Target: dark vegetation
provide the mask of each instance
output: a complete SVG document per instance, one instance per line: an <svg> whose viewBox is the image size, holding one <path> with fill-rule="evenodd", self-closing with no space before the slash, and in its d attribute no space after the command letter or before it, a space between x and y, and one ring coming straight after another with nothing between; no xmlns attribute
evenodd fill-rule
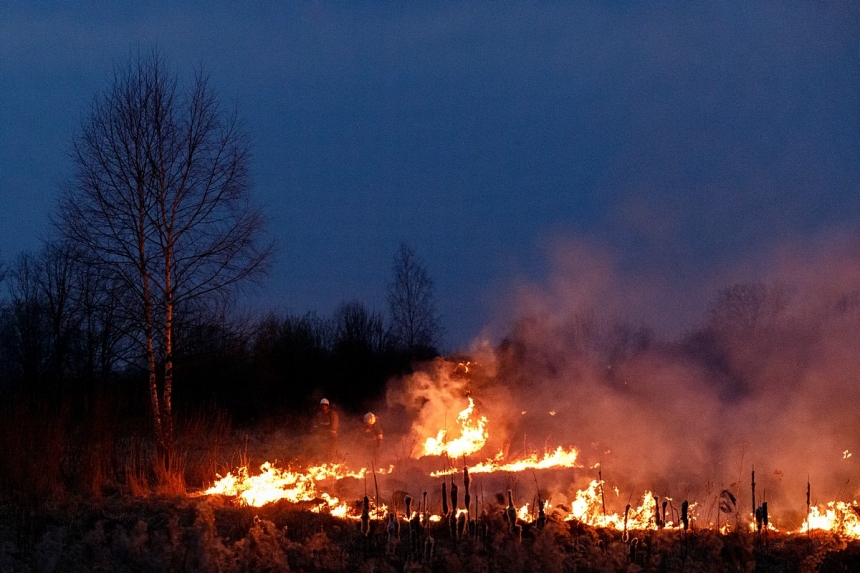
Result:
<svg viewBox="0 0 860 573"><path fill-rule="evenodd" d="M257 320L192 308L176 315L173 359L177 376L182 382L175 388L177 403L187 410L208 407L223 410L238 422L252 421L271 412L294 415L306 410L322 394L356 413L381 397L388 378L408 372L414 362L431 359L439 354L433 345L410 346L390 331L385 317L357 300L341 304L329 318L310 313L300 315L271 313ZM121 394L133 409L146 408L145 368L135 341L129 339L133 324L104 306L93 309L87 302L98 295L87 281L87 270L68 258L64 252L48 246L38 255L22 254L11 265L5 284L9 296L0 299L0 384L5 395L28 402L61 409L76 401L89 401L98 396ZM60 282L55 275L60 264L66 274ZM156 362L162 377L164 356Z"/></svg>
<svg viewBox="0 0 860 573"><path fill-rule="evenodd" d="M100 489L120 487L132 477L140 483L156 482L168 475L153 475L147 461L152 449L145 368L140 367L135 344L115 343L108 334L122 325L101 323L93 333L86 309L70 302L58 318L44 275L50 272L44 261L54 253L36 257L24 255L12 265L9 281L10 297L0 303L0 381L5 399L0 406L0 437L5 455L0 457L0 485L9 493L31 491L36 499L69 493L97 494ZM386 330L382 315L355 301L340 306L332 317L270 314L258 320L229 320L222 316L197 314L177 317L175 349L176 403L175 421L177 445L196 439L208 446L219 432L239 434L254 426L274 425L294 433L302 431L322 395L329 398L346 414L360 414L381 399L388 379L409 372L415 360L435 356L434 348L408 349ZM188 447L179 450L185 467L171 478L195 486L212 479L216 460L198 461L189 456ZM70 301L79 300L79 292L62 293ZM206 428L205 439L197 430ZM194 471L201 464L206 472Z"/></svg>

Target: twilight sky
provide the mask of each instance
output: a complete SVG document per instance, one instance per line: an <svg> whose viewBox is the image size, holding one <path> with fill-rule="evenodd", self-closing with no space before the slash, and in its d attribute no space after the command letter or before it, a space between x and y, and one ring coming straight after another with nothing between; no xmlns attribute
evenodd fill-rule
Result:
<svg viewBox="0 0 860 573"><path fill-rule="evenodd" d="M435 281L448 350L464 347L486 327L504 328L509 293L516 284L552 282L554 260L587 245L607 258L622 282L661 290L649 319L668 331L681 328L699 315L723 280L787 244L826 243L831 235L856 235L860 224L860 9L852 1L621 2L206 2L3 2L0 6L0 258L39 247L60 182L69 176L68 145L95 94L106 87L111 68L133 52L157 47L183 79L202 63L226 104L236 104L254 141L253 184L255 197L265 208L278 249L272 273L252 299L254 307L329 314L339 302L357 299L382 312L391 262L400 241L413 245Z"/></svg>

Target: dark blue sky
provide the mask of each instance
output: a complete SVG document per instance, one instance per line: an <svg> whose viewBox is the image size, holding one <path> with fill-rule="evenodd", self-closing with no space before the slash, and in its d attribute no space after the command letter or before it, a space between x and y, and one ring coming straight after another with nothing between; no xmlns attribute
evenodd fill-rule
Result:
<svg viewBox="0 0 860 573"><path fill-rule="evenodd" d="M338 303L355 298L383 311L391 261L401 240L412 244L435 280L449 348L465 345L498 316L512 284L548 281L548 244L587 243L608 254L624 277L659 277L680 308L654 311L670 323L688 321L704 308L709 277L789 241L817 240L831 233L856 232L860 223L860 10L855 2L722 2L711 5L658 2L407 2L270 3L212 1L201 2L3 2L0 11L0 254L6 261L22 250L38 248L59 183L70 174L65 151L88 104L130 52L157 46L183 78L202 63L227 104L236 103L254 140L254 193L269 215L279 249L273 271L254 300L259 307L328 314Z"/></svg>

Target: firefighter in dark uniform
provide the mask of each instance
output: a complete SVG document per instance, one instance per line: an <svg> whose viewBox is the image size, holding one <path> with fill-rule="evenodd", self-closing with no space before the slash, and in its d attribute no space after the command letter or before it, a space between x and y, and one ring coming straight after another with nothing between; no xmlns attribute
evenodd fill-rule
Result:
<svg viewBox="0 0 860 573"><path fill-rule="evenodd" d="M383 432L377 416L371 412L364 414L364 439L368 453L375 462L377 460L383 437Z"/></svg>
<svg viewBox="0 0 860 573"><path fill-rule="evenodd" d="M324 461L331 463L335 462L339 424L338 414L332 409L328 399L324 398L320 402L319 409L314 418L313 425L313 429L317 444L317 455L325 457Z"/></svg>

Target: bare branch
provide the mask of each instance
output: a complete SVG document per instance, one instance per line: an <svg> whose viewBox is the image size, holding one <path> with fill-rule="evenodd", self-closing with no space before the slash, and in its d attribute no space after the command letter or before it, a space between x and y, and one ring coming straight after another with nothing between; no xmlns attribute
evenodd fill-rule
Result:
<svg viewBox="0 0 860 573"><path fill-rule="evenodd" d="M177 308L206 304L204 299L225 297L245 281L267 272L272 247L264 241L263 213L250 202L248 176L249 145L235 115L224 114L204 72L198 71L185 89L156 50L149 55L136 54L114 72L112 84L94 101L88 118L82 124L72 150L76 176L63 188L54 222L64 238L75 246L81 260L94 269L102 269L123 288L119 313L136 318L137 332L129 337L140 342L146 358L157 439L167 451L171 446L171 405L174 322ZM164 371L161 397L156 392L157 357Z"/></svg>

